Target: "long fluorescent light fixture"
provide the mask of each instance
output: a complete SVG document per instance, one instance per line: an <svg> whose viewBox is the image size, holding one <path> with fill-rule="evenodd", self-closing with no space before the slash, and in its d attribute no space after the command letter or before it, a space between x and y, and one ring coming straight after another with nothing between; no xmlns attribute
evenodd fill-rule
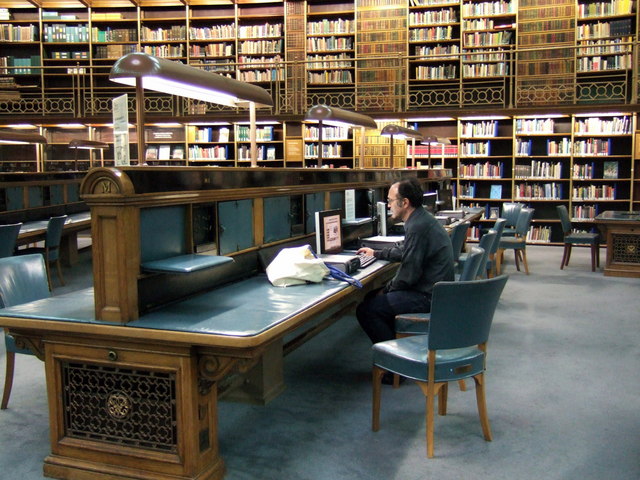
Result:
<svg viewBox="0 0 640 480"><path fill-rule="evenodd" d="M69 142L69 148L76 149L105 149L109 148L109 144L104 142L78 139L74 139Z"/></svg>
<svg viewBox="0 0 640 480"><path fill-rule="evenodd" d="M27 133L8 131L0 131L0 143L5 144L46 144L47 142L46 138L41 135L33 133Z"/></svg>
<svg viewBox="0 0 640 480"><path fill-rule="evenodd" d="M173 61L137 52L125 55L116 61L111 70L109 77L111 81L131 86L136 86L139 79L143 89L155 91L200 100L233 107L247 107L252 102L258 106L273 106L273 100L267 91L256 85L240 81Z"/></svg>
<svg viewBox="0 0 640 480"><path fill-rule="evenodd" d="M420 141L423 139L423 135L416 130L408 128L393 124L384 126L379 134L393 137L397 139L414 139Z"/></svg>
<svg viewBox="0 0 640 480"><path fill-rule="evenodd" d="M360 126L366 128L377 128L377 124L371 117L361 114L338 108L325 105L315 105L308 110L305 120L313 120L321 122L328 125L339 126Z"/></svg>

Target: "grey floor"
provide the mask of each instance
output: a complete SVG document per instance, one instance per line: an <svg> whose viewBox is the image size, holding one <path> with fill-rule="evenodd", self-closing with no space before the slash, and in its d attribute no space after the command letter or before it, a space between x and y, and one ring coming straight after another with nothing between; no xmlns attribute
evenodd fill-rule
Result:
<svg viewBox="0 0 640 480"><path fill-rule="evenodd" d="M435 418L435 459L425 459L424 399L416 385L406 382L397 390L383 388L381 430L374 434L370 429L370 344L353 318L348 316L285 358L286 391L267 406L220 403L220 449L227 466L226 480L437 479L594 479L640 480L640 279L604 277L601 272L591 273L587 249L575 249L570 266L562 272L558 267L562 251L553 247L528 247L531 276L516 271L511 257L504 268L511 275L495 317L489 348L487 380L487 400L494 441L484 442L477 416L474 392L450 388L448 416ZM20 356L9 410L0 412L0 479L42 479L42 460L49 453L48 422L43 365L33 357ZM91 263L86 260L66 275L71 284L57 293L86 285Z"/></svg>

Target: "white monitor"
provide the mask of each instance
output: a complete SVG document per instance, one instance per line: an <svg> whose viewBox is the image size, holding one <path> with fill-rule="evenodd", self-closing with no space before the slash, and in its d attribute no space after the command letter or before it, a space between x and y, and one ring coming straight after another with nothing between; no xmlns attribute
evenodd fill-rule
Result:
<svg viewBox="0 0 640 480"><path fill-rule="evenodd" d="M385 202L377 202L376 207L376 215L378 222L378 231L379 235L383 236L387 236L387 206Z"/></svg>

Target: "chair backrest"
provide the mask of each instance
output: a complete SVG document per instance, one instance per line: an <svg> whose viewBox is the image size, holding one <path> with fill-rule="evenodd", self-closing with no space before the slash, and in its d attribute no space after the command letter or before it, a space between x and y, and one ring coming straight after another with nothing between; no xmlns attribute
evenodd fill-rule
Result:
<svg viewBox="0 0 640 480"><path fill-rule="evenodd" d="M482 262L483 258L485 258L485 250L478 246L473 246L470 250L466 259L464 263L463 269L460 275L459 281L473 280L478 276Z"/></svg>
<svg viewBox="0 0 640 480"><path fill-rule="evenodd" d="M495 222L492 228L496 233L496 236L493 244L488 254L496 254L500 240L506 224L506 219L502 218L498 218Z"/></svg>
<svg viewBox="0 0 640 480"><path fill-rule="evenodd" d="M567 209L565 205L556 206L557 211L560 221L563 232L566 235L570 233L572 229L571 222Z"/></svg>
<svg viewBox="0 0 640 480"><path fill-rule="evenodd" d="M43 254L29 254L0 258L0 298L3 307L9 307L49 297L50 295L46 269Z"/></svg>
<svg viewBox="0 0 640 480"><path fill-rule="evenodd" d="M60 245L63 228L67 218L67 215L63 215L49 218L45 241L45 246L49 251L49 260L56 260L58 255L58 248Z"/></svg>
<svg viewBox="0 0 640 480"><path fill-rule="evenodd" d="M521 210L524 204L511 202L505 202L502 207L502 213L501 218L504 218L506 221L506 226L515 227Z"/></svg>
<svg viewBox="0 0 640 480"><path fill-rule="evenodd" d="M500 297L508 278L505 274L489 279L483 279L461 282L439 282L435 284L433 291L429 328L428 345L429 350L463 348L481 344L487 342L493 318Z"/></svg>
<svg viewBox="0 0 640 480"><path fill-rule="evenodd" d="M15 248L21 225L21 222L16 224L2 225L0 227L0 258L10 256L12 256Z"/></svg>
<svg viewBox="0 0 640 480"><path fill-rule="evenodd" d="M486 267L489 256L490 251L493 249L495 244L499 241L497 237L497 232L492 228L482 236L479 242L478 246L484 250L478 269L478 276L482 277L486 276Z"/></svg>
<svg viewBox="0 0 640 480"><path fill-rule="evenodd" d="M458 260L464 244L470 224L469 222L461 222L453 228L453 230L450 236L453 250L453 257L455 262L459 261Z"/></svg>
<svg viewBox="0 0 640 480"><path fill-rule="evenodd" d="M526 237L530 227L535 209L531 208L522 208L520 212L516 226L515 231L516 236L522 237Z"/></svg>

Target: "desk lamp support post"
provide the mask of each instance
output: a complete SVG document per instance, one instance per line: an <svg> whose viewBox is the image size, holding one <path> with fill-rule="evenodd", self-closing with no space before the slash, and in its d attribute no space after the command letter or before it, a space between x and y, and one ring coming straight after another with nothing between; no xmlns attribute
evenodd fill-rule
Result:
<svg viewBox="0 0 640 480"><path fill-rule="evenodd" d="M256 111L256 107L255 102L249 102L250 126L250 151L251 167L257 167L257 146Z"/></svg>
<svg viewBox="0 0 640 480"><path fill-rule="evenodd" d="M145 113L144 90L142 84L142 77L138 77L136 80L136 111L137 133L138 163L138 165L142 165L146 156L145 153Z"/></svg>
<svg viewBox="0 0 640 480"><path fill-rule="evenodd" d="M318 156L317 167L320 168L322 167L323 159L323 122L321 118L318 122Z"/></svg>

